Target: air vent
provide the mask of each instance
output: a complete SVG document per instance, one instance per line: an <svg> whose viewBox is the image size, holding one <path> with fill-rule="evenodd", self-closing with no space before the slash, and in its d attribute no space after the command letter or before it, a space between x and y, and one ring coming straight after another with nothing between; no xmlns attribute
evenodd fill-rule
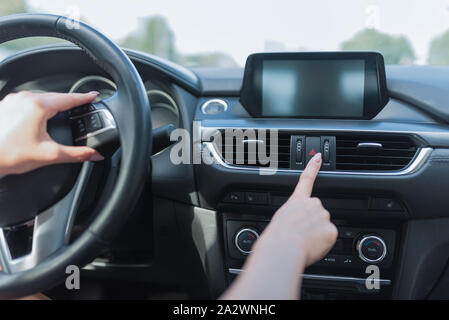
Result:
<svg viewBox="0 0 449 320"><path fill-rule="evenodd" d="M268 129L266 132L265 138L260 136L258 130L253 131L256 133L255 137L249 137L245 136L243 139L237 139L234 135L232 144L227 143L230 141L225 141L225 133L223 129L221 132L223 147L219 151L224 161L228 164L236 166L255 167L275 167L277 164L277 168L288 169L290 166L290 133L278 131L278 148L276 154L271 155L270 150L271 141L270 140L270 132ZM261 163L258 155L259 151L262 146L266 155L271 159L276 159L268 163Z"/></svg>
<svg viewBox="0 0 449 320"><path fill-rule="evenodd" d="M336 137L336 167L337 171L397 171L407 167L414 157L417 151L416 146L410 137L393 135L340 135Z"/></svg>

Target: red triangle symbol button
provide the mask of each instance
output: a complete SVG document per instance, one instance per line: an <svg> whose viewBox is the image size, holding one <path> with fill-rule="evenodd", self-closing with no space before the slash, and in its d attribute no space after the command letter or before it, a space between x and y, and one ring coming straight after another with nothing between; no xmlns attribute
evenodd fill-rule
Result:
<svg viewBox="0 0 449 320"><path fill-rule="evenodd" d="M312 149L309 153L309 156L313 156L317 153L316 152L313 147Z"/></svg>

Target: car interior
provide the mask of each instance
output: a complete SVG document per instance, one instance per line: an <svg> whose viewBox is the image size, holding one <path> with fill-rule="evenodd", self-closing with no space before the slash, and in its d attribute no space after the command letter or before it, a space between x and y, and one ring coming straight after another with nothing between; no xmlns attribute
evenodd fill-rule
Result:
<svg viewBox="0 0 449 320"><path fill-rule="evenodd" d="M0 42L31 36L54 36L74 43L42 46L14 53L0 64L0 99L13 92L101 92L95 102L58 115L48 123L50 135L62 143L93 146L107 157L104 162L50 166L24 175L0 177L0 297L11 298L40 291L52 299L217 299L241 273L252 246L278 209L290 196L307 161L318 151L323 153L323 166L314 186L313 195L321 200L338 229L338 239L331 251L321 260L305 269L300 298L309 300L358 299L449 299L449 166L449 68L433 66L385 66L382 55L375 52L323 52L257 53L250 55L243 68L188 68L147 53L119 47L96 30L83 24L80 29L67 28L63 17L33 14L0 18ZM262 161L251 161L251 147L275 145L276 169L273 173ZM80 290L67 290L64 284L65 268L70 263L81 267L82 286ZM379 268L378 288L371 290L366 287L367 269L371 264ZM230 148L223 148L216 140L225 139L226 130L243 133ZM183 150L178 128L189 135L187 147ZM206 153L212 163L194 160ZM187 161L174 163L173 154L183 156ZM254 131L256 138L244 133Z"/></svg>

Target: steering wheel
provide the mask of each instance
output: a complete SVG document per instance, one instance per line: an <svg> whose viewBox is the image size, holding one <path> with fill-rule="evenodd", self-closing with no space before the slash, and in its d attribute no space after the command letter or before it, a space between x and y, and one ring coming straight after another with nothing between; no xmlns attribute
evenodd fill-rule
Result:
<svg viewBox="0 0 449 320"><path fill-rule="evenodd" d="M112 77L117 86L117 91L113 96L92 106L99 109L109 117L109 123L115 130L120 142L121 154L119 169L114 173L115 179L103 205L97 203L97 215L80 236L70 244L70 236L74 220L92 171L93 163L55 165L42 168L26 174L0 177L0 262L3 268L0 274L0 298L15 298L35 293L48 288L58 283L66 276L66 268L70 265L81 266L94 258L105 245L110 242L124 222L134 206L147 178L152 140L151 119L149 103L143 83L137 71L125 53L115 44L101 33L85 24L61 16L42 14L21 14L0 18L0 43L25 37L42 36L56 37L70 41L84 50L90 58ZM31 252L19 257L10 250L14 247L14 237L7 237L10 231L24 224L33 225ZM69 120L61 114L48 122L48 132L57 142L73 145L73 138Z"/></svg>

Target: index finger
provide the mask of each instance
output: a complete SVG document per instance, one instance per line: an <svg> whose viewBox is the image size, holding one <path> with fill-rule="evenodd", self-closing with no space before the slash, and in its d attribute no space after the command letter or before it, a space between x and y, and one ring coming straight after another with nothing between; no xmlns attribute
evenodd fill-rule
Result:
<svg viewBox="0 0 449 320"><path fill-rule="evenodd" d="M48 93L40 94L36 95L36 98L41 105L49 110L52 116L59 112L65 111L77 106L78 106L92 102L99 93L95 91L84 94L80 93Z"/></svg>
<svg viewBox="0 0 449 320"><path fill-rule="evenodd" d="M321 167L322 162L321 153L317 153L313 158L311 158L302 174L301 175L298 183L295 189L294 194L303 197L310 197L312 193L313 188L316 177Z"/></svg>

